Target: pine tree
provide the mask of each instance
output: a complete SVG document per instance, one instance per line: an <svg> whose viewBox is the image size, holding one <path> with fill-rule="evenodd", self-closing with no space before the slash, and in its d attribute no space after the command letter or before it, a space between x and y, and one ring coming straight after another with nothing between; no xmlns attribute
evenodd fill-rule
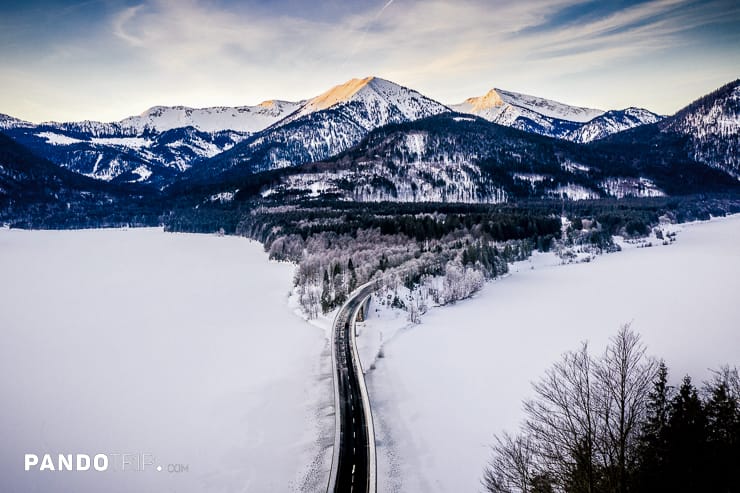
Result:
<svg viewBox="0 0 740 493"><path fill-rule="evenodd" d="M653 385L653 389L648 396L646 421L641 434L639 448L639 461L637 479L638 491L652 491L657 492L666 491L665 485L662 479L665 473L666 431L669 423L671 394L671 388L667 383L668 371L665 364L662 360L658 365L657 375Z"/></svg>
<svg viewBox="0 0 740 493"><path fill-rule="evenodd" d="M727 382L719 378L709 387L709 397L706 404L708 444L707 462L709 467L707 472L708 490L720 492L740 491L740 485L734 472L740 463L740 413L737 400L732 394Z"/></svg>
<svg viewBox="0 0 740 493"><path fill-rule="evenodd" d="M670 491L675 492L692 492L703 491L706 484L705 454L706 450L706 417L704 408L690 377L686 376L683 380L678 392L671 402L669 423L666 432L666 466L665 475Z"/></svg>

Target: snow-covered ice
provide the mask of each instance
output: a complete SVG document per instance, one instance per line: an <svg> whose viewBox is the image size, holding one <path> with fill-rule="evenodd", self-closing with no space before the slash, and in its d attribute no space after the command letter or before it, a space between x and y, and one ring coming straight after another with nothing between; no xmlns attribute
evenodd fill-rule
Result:
<svg viewBox="0 0 740 493"><path fill-rule="evenodd" d="M709 369L725 364L740 365L740 307L736 300L740 287L740 215L708 222L686 225L675 243L668 246L629 249L597 258L594 262L556 267L550 255L538 255L532 260L514 265L511 276L487 285L472 299L429 311L418 325L409 325L404 317L371 317L363 329L367 334L396 334L383 338L383 358L375 360L375 368L367 373L368 389L373 409L378 450L379 492L481 492L480 478L489 455L494 433L516 430L523 416L521 402L532 395L531 382L538 379L565 351L577 349L581 341L589 340L593 355L601 352L622 323L632 322L653 355L666 359L674 384L687 372L698 382L709 377Z"/></svg>
<svg viewBox="0 0 740 493"><path fill-rule="evenodd" d="M270 262L260 245L241 238L200 235L167 234L158 229L43 232L0 229L0 387L0 492L151 492L316 491L326 486L333 439L333 394L328 346L322 331L297 317L287 302L294 266ZM24 453L151 454L166 470L119 471L93 472L23 472ZM188 464L188 472L167 473L167 464Z"/></svg>
<svg viewBox="0 0 740 493"><path fill-rule="evenodd" d="M2 491L318 491L326 484L333 440L332 383L326 334L331 315L312 325L297 317L288 298L294 266L267 261L261 245L239 238L161 233L158 229L39 232L0 229L0 390L4 403L0 416L0 484ZM472 299L429 311L418 325L409 323L405 315L372 302L367 321L358 325L358 345L366 370L377 435L379 492L477 491L494 433L515 429L522 417L521 401L532 394L530 385L563 353L587 339L598 354L621 324L632 321L653 354L666 359L674 382L687 372L699 380L708 376L708 368L738 362L740 308L734 299L740 287L740 216L684 226L675 244L651 248L629 248L587 263L558 266L554 255L538 255L513 267L511 276L488 285ZM152 454L157 464L188 464L188 473L113 471L101 473L23 472L24 453Z"/></svg>

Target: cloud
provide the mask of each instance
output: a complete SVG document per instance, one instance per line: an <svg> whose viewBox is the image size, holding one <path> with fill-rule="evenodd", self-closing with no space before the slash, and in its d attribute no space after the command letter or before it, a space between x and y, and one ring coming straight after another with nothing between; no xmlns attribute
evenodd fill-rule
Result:
<svg viewBox="0 0 740 493"><path fill-rule="evenodd" d="M143 8L143 5L138 5L136 6L126 8L119 13L115 15L112 21L112 28L114 35L125 41L131 45L137 47L143 46L142 40L128 33L126 29L126 24L136 17L137 13Z"/></svg>
<svg viewBox="0 0 740 493"><path fill-rule="evenodd" d="M722 78L740 63L729 42L714 46L706 33L719 25L729 26L727 38L740 42L740 5L728 0L648 0L628 7L592 9L595 0L456 0L382 0L342 3L341 9L323 8L301 2L271 3L269 7L230 0L142 0L139 4L116 8L112 1L94 26L80 26L79 33L39 46L38 64L32 56L14 56L13 62L0 62L0 70L14 70L36 80L48 80L48 100L67 101L72 91L81 93L91 101L86 107L129 113L156 104L214 105L219 104L252 104L269 98L300 99L310 97L353 76L378 75L415 88L445 102L455 102L497 86L545 96L566 98L568 102L608 107L616 102L607 88L601 102L575 99L609 74L613 82L637 90L642 79L663 76L668 62L676 70L689 63L706 63L715 78ZM718 56L691 55L697 49ZM652 60L637 73L633 67Z"/></svg>
<svg viewBox="0 0 740 493"><path fill-rule="evenodd" d="M220 8L194 0L158 0L122 10L112 18L112 33L132 48L141 50L140 56L161 70L211 69L218 78L219 67L236 75L281 72L289 76L308 70L342 78L373 72L401 74L407 73L413 77L445 77L452 71L474 72L493 68L503 70L535 61L552 66L557 62L560 72L613 63L619 59L647 55L681 43L680 33L717 20L717 8L690 9L692 3L685 0L654 0L623 9L606 16L560 29L529 32L531 28L543 25L562 9L584 4L583 0L538 1L524 2L505 0L493 4L471 0L453 3L442 1L382 2L379 9L367 9L327 22L303 18L299 15L261 16L227 7ZM360 73L338 74L339 70L356 70Z"/></svg>

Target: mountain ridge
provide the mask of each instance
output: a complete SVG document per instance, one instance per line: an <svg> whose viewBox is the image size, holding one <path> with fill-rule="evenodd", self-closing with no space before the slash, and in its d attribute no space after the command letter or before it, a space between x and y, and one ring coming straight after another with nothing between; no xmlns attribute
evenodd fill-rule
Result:
<svg viewBox="0 0 740 493"><path fill-rule="evenodd" d="M181 181L194 180L211 182L218 181L222 175L227 175L230 180L236 175L244 175L303 164L328 158L358 143L370 131L391 123L399 123L442 113L449 112L449 108L411 89L378 77L369 77L361 79L353 79L309 100L293 114L241 142L222 154L201 162L183 174Z"/></svg>
<svg viewBox="0 0 740 493"><path fill-rule="evenodd" d="M551 137L583 143L598 139L614 133L645 124L653 123L662 117L647 110L638 108L629 108L622 110L605 110L574 106L540 97L494 88L482 96L469 98L461 103L449 105L453 110L463 113L473 114L495 123Z"/></svg>
<svg viewBox="0 0 740 493"><path fill-rule="evenodd" d="M50 161L87 176L113 182L139 182L162 188L190 181L216 183L222 178L232 181L242 175L325 160L357 144L370 132L385 125L417 120L457 109L468 115L476 115L492 122L531 133L583 144L605 139L633 129L645 128L663 121L662 131L690 137L687 152L700 162L738 176L737 148L738 113L708 109L707 115L686 117L687 111L667 118L640 108L607 111L578 107L539 97L493 88L482 96L469 98L460 104L447 106L412 89L375 76L347 80L312 98L296 102L269 99L255 106L195 108L184 106L155 106L136 116L109 123L90 121L34 124L6 115L0 115L0 128L17 141ZM738 92L729 91L727 105L738 105ZM676 139L665 139L669 145L676 145ZM639 134L649 138L649 130ZM222 129L231 126L242 130Z"/></svg>
<svg viewBox="0 0 740 493"><path fill-rule="evenodd" d="M373 131L358 145L326 161L304 165L265 185L260 191L261 196L272 200L328 197L352 201L500 203L517 198L564 198L575 200L611 197L651 197L702 192L719 192L738 189L738 184L725 174L696 164L678 150L666 160L655 159L662 151L648 147L634 149L602 145L598 142L586 145L530 134L514 128L499 125L478 117L470 118L451 113L405 123L386 126Z"/></svg>
<svg viewBox="0 0 740 493"><path fill-rule="evenodd" d="M0 215L5 219L11 219L11 225L23 227L90 227L113 226L132 223L144 225L154 225L159 223L159 214L151 212L157 207L150 201L152 197L150 188L133 185L119 186L86 177L63 168L37 155L0 131Z"/></svg>

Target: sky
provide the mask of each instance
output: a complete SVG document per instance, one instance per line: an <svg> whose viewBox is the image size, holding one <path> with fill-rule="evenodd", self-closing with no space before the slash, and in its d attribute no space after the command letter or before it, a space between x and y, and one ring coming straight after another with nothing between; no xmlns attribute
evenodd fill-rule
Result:
<svg viewBox="0 0 740 493"><path fill-rule="evenodd" d="M353 77L378 76L412 88L443 103L457 103L495 87L545 97L580 106L609 109L637 106L668 115L704 94L740 76L740 2L733 0L320 0L94 0L66 2L51 0L3 0L0 4L0 112L31 121L119 120L157 105L183 105L192 107L253 105L268 99L298 100L310 98Z"/></svg>

